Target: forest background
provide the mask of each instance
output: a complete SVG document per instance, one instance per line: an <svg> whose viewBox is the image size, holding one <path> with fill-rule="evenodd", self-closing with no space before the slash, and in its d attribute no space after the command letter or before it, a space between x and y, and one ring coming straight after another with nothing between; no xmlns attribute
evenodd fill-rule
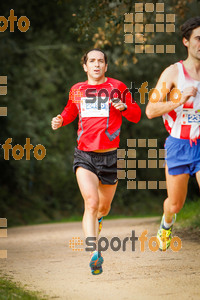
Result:
<svg viewBox="0 0 200 300"><path fill-rule="evenodd" d="M182 44L179 27L189 18L198 15L200 11L200 2L195 0L143 1L115 1L103 0L85 1L77 0L41 1L9 0L0 3L0 15L8 19L12 8L16 17L26 16L30 21L30 28L25 32L20 32L15 21L14 32L10 32L10 26L4 32L0 32L0 76L7 76L7 95L0 95L1 107L7 107L8 115L0 118L0 125L1 131L0 142L2 146L8 138L12 138L12 147L18 144L24 146L28 137L35 148L39 143L46 148L46 155L41 161L35 158L32 150L30 160L26 160L26 154L21 160L15 160L12 155L12 150L9 151L9 160L4 160L4 150L0 147L0 164L1 168L0 185L0 218L8 218L8 226L52 221L71 220L82 215L83 209L83 202L72 170L73 156L77 135L77 119L71 124L56 131L51 130L51 118L62 112L67 103L70 87L76 83L87 79L80 62L81 58L85 51L94 47L102 48L107 54L109 65L106 75L124 82L129 89L134 84L135 88L141 87L142 83L148 81L148 91L154 87L161 73L167 66L187 57L187 52ZM127 179L120 179L117 191L112 205L111 216L139 216L156 215L162 213L162 203L166 196L166 189L148 189L148 183L146 189L127 189ZM148 120L144 112L148 101L148 94L146 94L145 103L141 103L140 94L135 92L134 99L140 106L142 110L142 120L137 124L130 123L124 117L121 132L120 149L128 150L127 139L145 139L147 147L136 147L137 156L135 160L148 160L148 139L157 139L156 152L163 148L165 140L168 135L164 127L162 117ZM144 45L154 45L154 53L140 53L136 53L134 32L135 24L135 3L143 3L143 25L150 24L156 24L156 5L164 2L164 32L152 32L144 33ZM159 181L165 181L164 168L140 168L136 166L136 182L143 181L157 181L159 188ZM125 17L127 13L133 13L133 34L133 43L125 43ZM187 202L196 202L199 191L195 179L191 177ZM175 14L175 32L166 32L166 14ZM155 53L156 45L175 45L175 53ZM144 6L149 3L153 4L154 12L146 12ZM159 157L157 157L157 163L159 167ZM138 47L142 49L141 42Z"/></svg>

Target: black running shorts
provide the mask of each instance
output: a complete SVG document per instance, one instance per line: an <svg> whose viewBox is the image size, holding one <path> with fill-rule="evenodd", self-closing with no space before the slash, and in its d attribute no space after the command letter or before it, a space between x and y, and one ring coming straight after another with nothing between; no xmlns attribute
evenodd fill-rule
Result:
<svg viewBox="0 0 200 300"><path fill-rule="evenodd" d="M73 170L75 174L78 167L81 167L90 171L97 175L102 184L113 185L118 181L117 176L117 150L112 151L108 152L99 153L90 151L83 151L76 148L75 149L74 157Z"/></svg>

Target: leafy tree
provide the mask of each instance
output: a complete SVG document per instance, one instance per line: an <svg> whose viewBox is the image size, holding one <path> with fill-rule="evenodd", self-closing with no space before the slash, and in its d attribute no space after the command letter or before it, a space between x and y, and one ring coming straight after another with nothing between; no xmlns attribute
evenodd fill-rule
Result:
<svg viewBox="0 0 200 300"><path fill-rule="evenodd" d="M176 54L135 54L133 45L124 43L124 13L133 12L134 2L129 0L123 1L98 0L94 1L69 0L51 1L47 2L43 0L38 2L21 0L9 1L0 3L1 15L7 18L13 8L17 18L24 15L30 19L30 29L25 33L19 32L16 21L14 32L10 32L9 28L4 32L0 32L0 76L4 75L8 77L8 95L0 97L1 106L8 106L8 117L0 117L1 131L0 142L2 146L7 138L12 138L12 148L17 144L24 146L28 137L35 148L36 144L42 144L46 149L46 157L40 161L36 160L32 150L30 161L25 156L20 160L14 160L11 149L9 160L5 160L3 156L3 148L0 149L1 174L0 179L0 217L7 217L9 225L56 220L76 214L81 216L83 208L83 202L72 171L73 152L76 144L77 121L54 132L50 125L52 117L61 112L66 104L70 87L77 82L87 80L79 60L86 50L98 46L107 52L109 59L109 65L108 76L118 79L126 83L129 88L134 81L135 87L140 87L143 82L148 81L148 90L154 87L161 72L165 67L185 57L185 47L180 47L181 41L177 34L149 34L145 37L146 43L155 44L176 44ZM159 212L162 208L161 204L167 191L139 190L135 191L127 189L126 180L121 180L113 204L112 213L143 214ZM122 127L121 148L127 148L127 139L138 138L158 138L158 147L163 148L164 139L167 135L160 117L154 120L148 120L145 115L145 105L148 100L146 95L145 104L140 104L143 114L141 122L135 126L124 119L124 123ZM199 10L199 1L170 0L165 3L167 13L176 13L176 29L187 18L196 15ZM158 169L152 174L151 170L137 169L137 180L144 180L150 178L164 179L163 169ZM144 24L154 22L155 14L144 14ZM148 156L146 149L137 149L138 160ZM190 191L190 199L197 193L197 188ZM139 104L140 100L139 93L135 93L134 98ZM147 1L155 4L160 1Z"/></svg>

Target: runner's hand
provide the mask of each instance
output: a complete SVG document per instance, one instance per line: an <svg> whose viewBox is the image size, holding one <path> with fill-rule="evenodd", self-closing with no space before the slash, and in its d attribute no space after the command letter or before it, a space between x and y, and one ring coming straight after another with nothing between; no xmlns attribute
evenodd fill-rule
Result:
<svg viewBox="0 0 200 300"><path fill-rule="evenodd" d="M127 107L125 103L123 103L120 99L119 102L116 103L112 102L112 104L115 108L116 109L122 111L126 109Z"/></svg>
<svg viewBox="0 0 200 300"><path fill-rule="evenodd" d="M60 115L58 115L52 119L51 124L53 130L55 130L61 127L63 122L63 117Z"/></svg>
<svg viewBox="0 0 200 300"><path fill-rule="evenodd" d="M196 87L192 86L190 87L188 87L183 90L180 102L180 105L184 104L191 96L195 97L197 93L198 89Z"/></svg>

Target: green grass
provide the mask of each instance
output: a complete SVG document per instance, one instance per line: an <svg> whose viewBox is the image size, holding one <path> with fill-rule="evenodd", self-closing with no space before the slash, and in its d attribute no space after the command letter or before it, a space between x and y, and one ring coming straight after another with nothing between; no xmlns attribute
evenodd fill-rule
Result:
<svg viewBox="0 0 200 300"><path fill-rule="evenodd" d="M179 212L178 217L177 219L178 223L181 227L194 228L200 229L200 199L196 199L196 201L188 202L186 202L182 210Z"/></svg>
<svg viewBox="0 0 200 300"><path fill-rule="evenodd" d="M52 220L40 222L31 222L27 224L23 224L10 226L10 228L13 227L18 227L32 225L50 224L62 223L73 222L81 222L83 217L82 215L78 216L79 215L75 215L70 217L56 220ZM156 213L148 213L150 214L146 214L128 215L123 214L119 215L115 215L109 214L109 215L105 217L105 220L119 219L126 218L128 219L133 218L144 218L161 216L161 212L160 214Z"/></svg>
<svg viewBox="0 0 200 300"><path fill-rule="evenodd" d="M41 295L37 292L33 292L25 291L22 287L6 278L0 277L0 299L3 300L13 300L17 299L28 300L44 300L48 299L43 296L39 296Z"/></svg>
<svg viewBox="0 0 200 300"><path fill-rule="evenodd" d="M128 215L123 214L121 215L114 215L110 214L105 217L105 220L125 219L138 218L145 218L161 216L161 214L151 213L150 214L146 214ZM60 220L55 220L44 222L40 223L42 224L45 224L60 223L75 222L82 221L83 216L72 216L69 218L64 218Z"/></svg>

